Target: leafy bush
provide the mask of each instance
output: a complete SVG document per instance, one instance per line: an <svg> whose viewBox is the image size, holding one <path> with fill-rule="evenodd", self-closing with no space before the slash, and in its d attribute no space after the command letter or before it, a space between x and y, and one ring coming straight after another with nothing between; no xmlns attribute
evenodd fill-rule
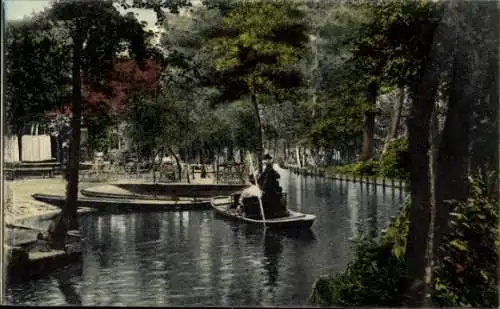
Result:
<svg viewBox="0 0 500 309"><path fill-rule="evenodd" d="M450 231L443 241L441 248L444 258L435 262L437 266L434 275L436 279L432 299L436 305L450 307L459 306L498 307L497 273L498 257L496 250L499 245L498 212L498 203L489 199L484 184L477 180L470 179L470 197L467 202L459 205L455 208L450 221ZM355 259L344 272L332 278L323 278L316 281L310 301L316 305L365 306L401 306L405 283L406 263L405 259L406 241L409 228L409 218L410 200L408 196L399 214L378 240L361 240L357 242Z"/></svg>
<svg viewBox="0 0 500 309"><path fill-rule="evenodd" d="M355 174L363 176L373 176L377 174L378 166L378 162L375 160L369 160L365 161L362 161L357 163L355 168L354 171Z"/></svg>
<svg viewBox="0 0 500 309"><path fill-rule="evenodd" d="M334 167L330 172L341 174L350 174L360 176L373 176L377 174L378 164L377 160L368 160L366 161L362 161L350 164L339 166Z"/></svg>
<svg viewBox="0 0 500 309"><path fill-rule="evenodd" d="M409 199L407 199L399 214L379 239L375 240L370 240L363 238L355 242L356 255L354 261L350 263L344 272L332 278L321 278L315 284L311 298L311 302L315 305L364 306L395 306L401 303L406 280L405 276L406 264L404 253L406 246L406 234L408 230L408 219Z"/></svg>
<svg viewBox="0 0 500 309"><path fill-rule="evenodd" d="M388 178L401 179L407 179L408 174L404 167L399 161L400 153L407 150L408 146L408 142L406 138L399 138L401 139L396 139L389 142L388 143L385 150L380 157L379 164L378 175L384 177Z"/></svg>
<svg viewBox="0 0 500 309"><path fill-rule="evenodd" d="M444 257L439 263L436 275L438 279L435 288L436 292L433 296L434 303L444 306L498 307L498 279L497 275L498 257L497 249L499 245L498 213L499 207L498 203L487 198L487 189L484 183L476 179L470 179L470 196L467 203L458 204L451 214L450 222L450 231L443 241L440 249Z"/></svg>

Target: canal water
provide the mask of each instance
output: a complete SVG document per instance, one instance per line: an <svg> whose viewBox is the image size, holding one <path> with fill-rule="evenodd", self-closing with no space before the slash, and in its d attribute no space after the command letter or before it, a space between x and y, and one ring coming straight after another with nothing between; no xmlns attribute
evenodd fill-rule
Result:
<svg viewBox="0 0 500 309"><path fill-rule="evenodd" d="M148 306L307 306L313 283L320 276L342 271L354 257L350 239L362 233L377 233L387 226L391 216L396 215L404 197L399 189L376 187L316 177L297 176L280 169L282 187L288 194L289 207L298 211L315 214L317 218L310 233L277 233L224 220L216 216L210 211L195 211L109 215L92 215L81 218L85 240L83 262L45 277L27 282L8 285L6 292L7 304L25 305Z"/></svg>

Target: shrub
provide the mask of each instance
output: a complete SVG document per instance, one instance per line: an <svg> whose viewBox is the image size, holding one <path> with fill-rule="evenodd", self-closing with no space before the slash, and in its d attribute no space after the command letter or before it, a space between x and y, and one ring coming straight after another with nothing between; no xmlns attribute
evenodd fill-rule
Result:
<svg viewBox="0 0 500 309"><path fill-rule="evenodd" d="M380 155L378 174L380 176L388 178L403 179L407 178L408 174L404 167L401 163L399 158L401 153L407 150L408 146L408 142L406 138L399 138L401 139L396 139L389 142L388 143L384 152Z"/></svg>
<svg viewBox="0 0 500 309"><path fill-rule="evenodd" d="M379 165L377 161L372 159L370 159L370 160L358 162L355 167L353 172L357 175L366 176L373 176L377 174L378 167Z"/></svg>
<svg viewBox="0 0 500 309"><path fill-rule="evenodd" d="M498 213L499 207L498 203L488 198L486 184L476 179L470 179L470 196L467 202L458 204L451 214L449 223L450 231L444 239L440 248L444 258L440 260L436 274L438 279L435 288L436 292L433 296L433 301L442 306L498 307L498 279L497 275L498 257L497 249L499 245Z"/></svg>
<svg viewBox="0 0 500 309"><path fill-rule="evenodd" d="M344 272L332 278L321 278L315 284L311 298L311 302L315 305L362 306L398 306L401 302L406 281L405 274L406 263L404 254L406 245L406 235L408 228L408 212L409 198L403 206L400 213L379 239L373 240L362 238L355 242L355 260L349 264Z"/></svg>
<svg viewBox="0 0 500 309"><path fill-rule="evenodd" d="M484 183L471 178L470 183L470 196L467 202L456 206L450 220L450 231L442 242L441 250L443 258L435 262L437 266L434 275L436 279L432 299L436 305L448 307L462 306L485 307L498 307L498 279L497 274L498 256L496 250L499 245L498 212L498 203L488 198ZM400 306L404 292L406 267L405 255L406 239L409 228L409 218L410 200L408 197L399 214L378 240L369 240L363 239L357 242L355 259L344 272L332 278L322 278L315 283L311 297L311 302L316 305L365 306Z"/></svg>
<svg viewBox="0 0 500 309"><path fill-rule="evenodd" d="M377 174L378 164L377 160L368 160L366 161L362 161L350 164L339 166L334 167L330 172L334 173L343 174L349 174L361 176L373 176Z"/></svg>

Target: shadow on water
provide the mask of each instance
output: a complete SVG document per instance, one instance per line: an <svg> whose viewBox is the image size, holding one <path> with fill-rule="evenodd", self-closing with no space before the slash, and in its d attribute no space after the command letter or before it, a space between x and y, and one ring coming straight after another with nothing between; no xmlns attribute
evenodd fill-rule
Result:
<svg viewBox="0 0 500 309"><path fill-rule="evenodd" d="M75 285L72 281L72 278L82 276L83 272L83 267L82 262L72 265L63 271L58 271L53 274L53 278L57 281L57 284L66 301L67 304L77 306L82 306L82 300L79 294L76 290Z"/></svg>
<svg viewBox="0 0 500 309"><path fill-rule="evenodd" d="M308 242L312 242L316 240L316 236L313 230L309 229L266 229L262 226L249 224L241 224L237 222L226 221L231 227L232 231L241 231L245 236L260 235L265 239L268 239L263 236L269 237L273 237L281 239L286 238L288 239L306 243Z"/></svg>
<svg viewBox="0 0 500 309"><path fill-rule="evenodd" d="M279 263L280 259L283 249L282 240L279 235L274 235L271 233L265 233L264 250L264 255L265 259L264 264L264 269L267 271L268 279L264 286L269 286L272 288L276 287L276 283L279 275Z"/></svg>
<svg viewBox="0 0 500 309"><path fill-rule="evenodd" d="M78 282L83 274L83 261L77 261L63 268L50 273L34 277L30 280L20 280L12 279L7 282L7 301L12 304L28 304L39 305L36 300L40 299L44 299L47 295L54 294L58 292L62 295L66 304L77 306L82 306L83 304L81 296L76 286L75 282ZM50 290L39 290L38 286L47 286L49 282L52 287ZM31 298L36 298L34 303Z"/></svg>
<svg viewBox="0 0 500 309"><path fill-rule="evenodd" d="M239 224L235 222L226 222L230 225L236 240L242 237L254 245L254 254L261 256L260 261L264 272L263 281L252 287L262 293L275 294L282 284L283 281L287 281L288 274L286 268L290 266L290 261L297 258L296 254L292 254L286 252L284 242L292 243L296 246L305 250L310 246L314 245L317 239L314 233L311 229L299 229L277 230L267 229L262 226L245 224ZM305 261L301 260L299 264ZM256 302L255 298L252 302Z"/></svg>

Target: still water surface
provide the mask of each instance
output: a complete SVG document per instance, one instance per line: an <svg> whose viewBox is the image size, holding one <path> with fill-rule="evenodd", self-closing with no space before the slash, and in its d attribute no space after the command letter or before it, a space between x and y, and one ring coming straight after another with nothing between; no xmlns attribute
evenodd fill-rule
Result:
<svg viewBox="0 0 500 309"><path fill-rule="evenodd" d="M398 189L384 189L326 179L294 175L284 170L278 170L281 175L281 185L288 194L290 208L317 215L311 233L287 234L272 232L220 219L210 211L191 211L163 213L144 213L117 215L93 215L81 218L85 238L83 262L45 277L20 284L12 284L7 287L6 296L8 304L40 305L133 306L307 306L313 283L320 276L342 271L353 256L350 240L361 232L376 233L387 226L391 216L395 215L404 198Z"/></svg>

